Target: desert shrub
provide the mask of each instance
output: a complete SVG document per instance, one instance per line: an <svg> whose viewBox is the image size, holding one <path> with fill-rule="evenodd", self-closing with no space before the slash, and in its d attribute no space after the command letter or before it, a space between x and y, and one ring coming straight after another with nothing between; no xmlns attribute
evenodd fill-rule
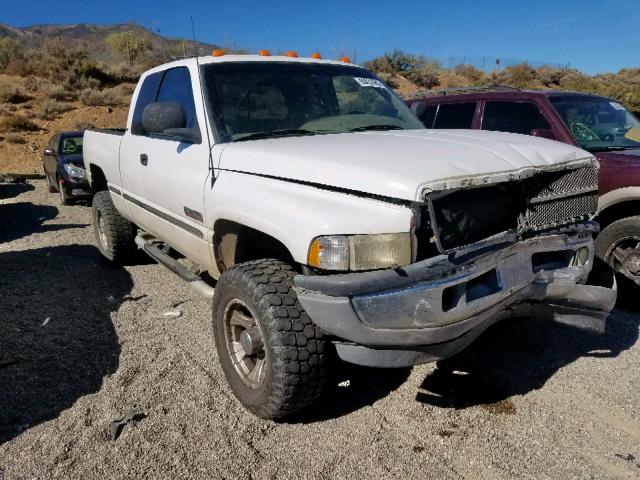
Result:
<svg viewBox="0 0 640 480"><path fill-rule="evenodd" d="M99 90L91 88L88 88L83 90L80 94L79 98L82 103L89 106L112 106L117 105L120 103L110 90Z"/></svg>
<svg viewBox="0 0 640 480"><path fill-rule="evenodd" d="M30 120L22 116L16 115L9 115L0 119L0 130L4 131L13 132L34 131L39 130L39 126Z"/></svg>
<svg viewBox="0 0 640 480"><path fill-rule="evenodd" d="M380 72L382 73L378 73L379 78L392 88L397 88L398 84L393 74L384 72Z"/></svg>
<svg viewBox="0 0 640 480"><path fill-rule="evenodd" d="M78 130L83 130L95 127L95 119L91 118L86 112L82 112L77 116L75 121L73 127Z"/></svg>
<svg viewBox="0 0 640 480"><path fill-rule="evenodd" d="M68 111L72 110L73 106L68 103L61 102L54 99L47 99L41 105L39 114L40 118L48 120L52 120L56 118L61 114Z"/></svg>
<svg viewBox="0 0 640 480"><path fill-rule="evenodd" d="M438 83L439 87L444 89L449 88L456 88L465 87L469 86L473 84L468 78L459 74L452 70L445 70L438 73Z"/></svg>
<svg viewBox="0 0 640 480"><path fill-rule="evenodd" d="M438 85L438 73L442 68L439 62L429 59L422 55L417 55L409 54L401 50L397 49L365 63L366 67L379 74L384 74L399 75L403 76L418 86L429 88Z"/></svg>
<svg viewBox="0 0 640 480"><path fill-rule="evenodd" d="M44 90L44 94L50 99L61 101L65 101L72 100L77 96L71 91L67 90L64 86L60 85L52 85Z"/></svg>
<svg viewBox="0 0 640 480"><path fill-rule="evenodd" d="M16 104L23 103L31 99L31 98L23 88L19 86L15 85L10 86L8 85L0 85L0 102L7 103Z"/></svg>
<svg viewBox="0 0 640 480"><path fill-rule="evenodd" d="M452 71L459 77L463 77L467 82L465 86L474 85L480 85L486 82L486 77L483 71L482 71L472 65L462 64L455 67Z"/></svg>
<svg viewBox="0 0 640 480"><path fill-rule="evenodd" d="M5 141L9 143L20 144L26 144L27 140L21 136L17 134L13 133L9 133L4 137Z"/></svg>
<svg viewBox="0 0 640 480"><path fill-rule="evenodd" d="M5 70L10 63L17 63L24 59L24 51L20 44L14 39L8 37L0 38L0 70Z"/></svg>

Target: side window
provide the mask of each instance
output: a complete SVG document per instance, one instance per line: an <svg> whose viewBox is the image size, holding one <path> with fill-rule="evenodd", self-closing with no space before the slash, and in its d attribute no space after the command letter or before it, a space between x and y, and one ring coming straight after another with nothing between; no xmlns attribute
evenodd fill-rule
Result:
<svg viewBox="0 0 640 480"><path fill-rule="evenodd" d="M421 107L412 109L416 115L423 124L425 128L430 129L434 128L434 122L436 115L438 105L424 105L424 103Z"/></svg>
<svg viewBox="0 0 640 480"><path fill-rule="evenodd" d="M438 109L433 128L438 129L470 129L472 126L474 116L476 108L476 102L468 102L464 103L441 104Z"/></svg>
<svg viewBox="0 0 640 480"><path fill-rule="evenodd" d="M536 104L528 102L489 102L485 105L482 123L482 129L486 130L516 133L530 135L533 129L549 129L550 125L544 117Z"/></svg>
<svg viewBox="0 0 640 480"><path fill-rule="evenodd" d="M146 132L143 127L142 122L142 114L145 107L150 103L155 102L163 72L159 72L150 75L145 78L138 94L133 116L131 128L131 133L135 135L146 135Z"/></svg>
<svg viewBox="0 0 640 480"><path fill-rule="evenodd" d="M196 119L195 106L189 70L185 67L178 67L166 71L162 80L157 98L157 102L175 102L181 105L185 110L187 122L186 128L193 128L197 123Z"/></svg>

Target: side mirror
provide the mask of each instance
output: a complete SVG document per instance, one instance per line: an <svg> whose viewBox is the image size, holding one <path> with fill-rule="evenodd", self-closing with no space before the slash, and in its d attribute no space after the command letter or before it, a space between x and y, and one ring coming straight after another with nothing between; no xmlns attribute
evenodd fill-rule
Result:
<svg viewBox="0 0 640 480"><path fill-rule="evenodd" d="M192 128L186 128L187 121L185 109L179 104L175 102L155 102L149 104L144 108L142 118L143 129L148 133L157 135L182 142L195 143L201 143L202 139L199 128L196 126Z"/></svg>
<svg viewBox="0 0 640 480"><path fill-rule="evenodd" d="M552 140L556 140L556 137L552 131L553 130L547 129L532 129L530 133L532 136L544 138Z"/></svg>
<svg viewBox="0 0 640 480"><path fill-rule="evenodd" d="M186 128L186 114L182 106L175 102L155 102L149 104L144 108L142 118L143 127L148 133L155 134L165 134L168 129Z"/></svg>
<svg viewBox="0 0 640 480"><path fill-rule="evenodd" d="M54 150L49 148L46 148L44 151L44 155L49 156L54 156L55 154Z"/></svg>

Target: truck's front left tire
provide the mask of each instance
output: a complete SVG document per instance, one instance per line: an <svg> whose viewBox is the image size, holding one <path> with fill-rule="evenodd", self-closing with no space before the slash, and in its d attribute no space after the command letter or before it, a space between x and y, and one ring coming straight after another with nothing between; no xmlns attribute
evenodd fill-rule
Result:
<svg viewBox="0 0 640 480"><path fill-rule="evenodd" d="M114 206L108 191L98 191L93 198L92 207L94 234L98 248L104 257L115 263L120 264L125 263L133 259L137 253L137 247L135 243L135 238L137 231L136 226L121 215Z"/></svg>
<svg viewBox="0 0 640 480"><path fill-rule="evenodd" d="M213 327L219 360L232 391L245 408L261 418L270 419L282 418L310 404L318 398L326 382L330 351L329 344L301 306L293 289L294 272L289 265L277 260L265 259L238 264L225 271L217 282L213 303Z"/></svg>

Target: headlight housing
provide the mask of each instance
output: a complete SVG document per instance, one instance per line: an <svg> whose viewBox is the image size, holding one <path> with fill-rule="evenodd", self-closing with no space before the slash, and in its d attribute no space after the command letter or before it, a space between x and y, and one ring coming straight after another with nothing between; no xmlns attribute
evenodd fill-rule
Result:
<svg viewBox="0 0 640 480"><path fill-rule="evenodd" d="M86 177L86 172L83 168L73 164L69 163L64 163L63 167L65 171L69 176L80 179L85 179Z"/></svg>
<svg viewBox="0 0 640 480"><path fill-rule="evenodd" d="M317 237L311 243L308 253L308 265L325 270L354 271L372 270L407 265L412 262L411 233L392 233L390 234L353 235L334 235Z"/></svg>

